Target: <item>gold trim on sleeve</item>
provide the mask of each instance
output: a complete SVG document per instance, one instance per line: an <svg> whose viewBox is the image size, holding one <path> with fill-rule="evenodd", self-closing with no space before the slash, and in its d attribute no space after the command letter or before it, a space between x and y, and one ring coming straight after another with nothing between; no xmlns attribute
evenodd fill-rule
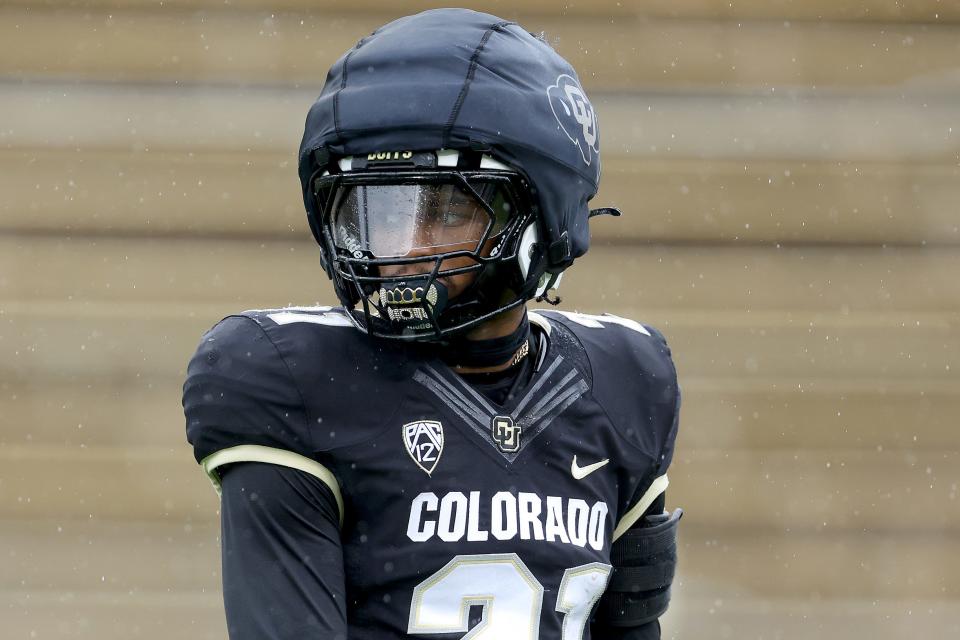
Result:
<svg viewBox="0 0 960 640"><path fill-rule="evenodd" d="M344 515L344 505L338 482L332 472L317 461L287 450L273 448L260 445L239 445L217 451L202 460L200 464L220 496L221 490L220 478L215 469L223 465L240 462L259 462L273 464L303 471L316 477L326 484L331 491L337 503L340 524L342 527Z"/></svg>
<svg viewBox="0 0 960 640"><path fill-rule="evenodd" d="M616 540L626 532L646 511L657 497L665 491L669 483L666 473L654 479L649 488L637 503L625 513L616 527L612 535L612 541Z"/></svg>

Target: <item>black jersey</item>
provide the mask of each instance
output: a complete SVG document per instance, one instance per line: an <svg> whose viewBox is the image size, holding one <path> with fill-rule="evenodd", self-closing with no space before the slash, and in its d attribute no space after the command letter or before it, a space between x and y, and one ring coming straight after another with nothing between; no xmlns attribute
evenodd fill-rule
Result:
<svg viewBox="0 0 960 640"><path fill-rule="evenodd" d="M559 312L530 312L531 321L547 336L528 384L500 406L478 392L438 360L399 344L372 340L357 330L341 309L299 308L248 312L225 319L206 334L189 367L184 396L188 436L197 458L217 482L216 467L238 461L270 462L311 472L328 486L338 505L350 639L419 638L491 638L588 638L588 617L610 578L610 543L634 522L664 489L677 428L679 392L669 349L656 330L623 318Z"/></svg>

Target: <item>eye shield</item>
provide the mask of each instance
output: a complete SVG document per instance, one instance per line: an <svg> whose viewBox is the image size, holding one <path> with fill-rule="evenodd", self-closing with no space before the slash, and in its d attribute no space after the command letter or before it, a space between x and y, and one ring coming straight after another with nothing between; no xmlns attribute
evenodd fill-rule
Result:
<svg viewBox="0 0 960 640"><path fill-rule="evenodd" d="M394 171L356 175L327 175L316 179L314 188L320 205L324 210L325 230L336 250L354 258L386 259L427 256L442 252L461 251L483 256L485 243L500 237L518 208L509 177L501 175L485 175L465 177L461 172L437 172L430 175L404 175Z"/></svg>

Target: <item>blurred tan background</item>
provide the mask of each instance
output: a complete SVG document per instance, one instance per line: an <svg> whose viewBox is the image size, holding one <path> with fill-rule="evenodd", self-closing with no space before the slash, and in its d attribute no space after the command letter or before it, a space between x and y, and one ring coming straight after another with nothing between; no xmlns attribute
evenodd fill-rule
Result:
<svg viewBox="0 0 960 640"><path fill-rule="evenodd" d="M601 117L604 187L596 202L622 206L624 218L596 220L593 250L569 273L562 290L566 309L626 315L662 327L674 346L685 394L681 442L671 473L670 504L685 506L680 574L664 638L802 639L960 638L960 47L960 0L576 0L473 3L539 31L576 65ZM0 636L7 638L148 639L225 637L220 591L217 501L185 443L179 393L186 363L205 328L239 309L334 301L301 212L295 163L303 119L335 57L376 26L432 3L377 0L4 0L0 6L0 572Z"/></svg>

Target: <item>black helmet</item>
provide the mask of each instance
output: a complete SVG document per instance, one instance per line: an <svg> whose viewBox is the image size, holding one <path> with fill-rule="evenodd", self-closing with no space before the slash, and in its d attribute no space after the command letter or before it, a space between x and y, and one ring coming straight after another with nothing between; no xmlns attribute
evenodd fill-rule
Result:
<svg viewBox="0 0 960 640"><path fill-rule="evenodd" d="M598 119L571 66L546 43L515 24L490 15L463 9L436 9L396 20L364 38L332 66L321 94L308 113L299 158L299 170L310 227L321 248L322 265L359 328L382 337L432 340L468 329L555 286L563 270L588 249L588 201L596 194L600 172ZM412 224L441 215L463 227L445 239L412 239ZM449 298L440 278L476 271L469 289ZM419 273L396 274L396 266L420 263ZM428 255L410 253L419 243L434 248ZM400 208L403 215L386 217Z"/></svg>

